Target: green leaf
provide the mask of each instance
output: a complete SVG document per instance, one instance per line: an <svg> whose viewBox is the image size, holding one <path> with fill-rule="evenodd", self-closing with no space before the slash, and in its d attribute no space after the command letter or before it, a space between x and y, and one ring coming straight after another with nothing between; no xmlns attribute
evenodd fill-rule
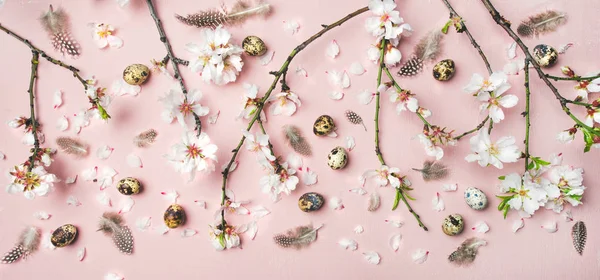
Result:
<svg viewBox="0 0 600 280"><path fill-rule="evenodd" d="M412 197L405 192L404 194L406 198L412 201L415 201L416 199Z"/></svg>
<svg viewBox="0 0 600 280"><path fill-rule="evenodd" d="M499 204L497 208L499 210L497 211L502 211L504 208L507 202L507 200L503 199Z"/></svg>
<svg viewBox="0 0 600 280"><path fill-rule="evenodd" d="M505 180L505 176L499 176L498 179L501 180Z"/></svg>
<svg viewBox="0 0 600 280"><path fill-rule="evenodd" d="M107 120L111 118L110 116L104 108L97 102L96 105L101 117L103 120Z"/></svg>
<svg viewBox="0 0 600 280"><path fill-rule="evenodd" d="M441 30L441 31L443 34L447 34L448 31L450 26L451 26L453 22L452 19L448 21L447 22L443 27Z"/></svg>
<svg viewBox="0 0 600 280"><path fill-rule="evenodd" d="M392 211L397 209L396 208L398 207L400 198L400 190L398 189L396 189L396 194L392 209Z"/></svg>
<svg viewBox="0 0 600 280"><path fill-rule="evenodd" d="M496 195L496 197L502 199L502 200L506 200L510 199L514 197L514 195L506 196L502 196Z"/></svg>
<svg viewBox="0 0 600 280"><path fill-rule="evenodd" d="M503 216L505 220L506 218L506 217L510 208L510 207L509 205L505 205L504 211L503 212Z"/></svg>
<svg viewBox="0 0 600 280"><path fill-rule="evenodd" d="M224 248L226 247L225 234L223 233L221 233L218 237L220 245Z"/></svg>
<svg viewBox="0 0 600 280"><path fill-rule="evenodd" d="M587 129L583 128L582 130L584 135L584 140L586 144L585 149L584 147L584 152L589 152L591 148L591 147L594 143L593 140L593 136L592 132Z"/></svg>
<svg viewBox="0 0 600 280"><path fill-rule="evenodd" d="M527 166L527 170L530 170L536 168L534 169L538 169L535 164L533 160L532 162L530 162Z"/></svg>

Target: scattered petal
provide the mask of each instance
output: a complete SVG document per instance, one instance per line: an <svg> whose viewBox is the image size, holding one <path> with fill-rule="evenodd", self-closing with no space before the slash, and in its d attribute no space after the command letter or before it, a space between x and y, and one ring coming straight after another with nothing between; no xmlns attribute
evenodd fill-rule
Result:
<svg viewBox="0 0 600 280"><path fill-rule="evenodd" d="M427 260L429 252L422 249L417 249L412 255L412 257L413 261L417 264L421 264L425 262Z"/></svg>
<svg viewBox="0 0 600 280"><path fill-rule="evenodd" d="M524 224L524 219L522 218L518 220L513 221L512 229L513 233L516 233L519 229L523 228Z"/></svg>
<svg viewBox="0 0 600 280"><path fill-rule="evenodd" d="M326 55L329 56L331 58L335 59L339 54L340 51L339 46L336 40L332 40L328 47L327 46Z"/></svg>
<svg viewBox="0 0 600 280"><path fill-rule="evenodd" d="M207 205L206 201L200 200L195 200L194 203L202 208L206 209Z"/></svg>
<svg viewBox="0 0 600 280"><path fill-rule="evenodd" d="M442 191L448 192L452 192L457 190L457 184L444 184L442 187Z"/></svg>
<svg viewBox="0 0 600 280"><path fill-rule="evenodd" d="M272 60L274 56L275 51L270 50L261 56L260 55L260 59L261 65L268 65Z"/></svg>
<svg viewBox="0 0 600 280"><path fill-rule="evenodd" d="M42 246L47 249L50 250L54 250L57 248L52 244L51 239L51 232L47 232L49 233L42 233L42 239L41 237Z"/></svg>
<svg viewBox="0 0 600 280"><path fill-rule="evenodd" d="M173 204L177 202L177 197L178 199L179 195L174 189L172 189L166 192L161 192L161 193L166 200L170 202L169 203Z"/></svg>
<svg viewBox="0 0 600 280"><path fill-rule="evenodd" d="M403 226L403 222L395 220L386 219L385 222L389 224L394 227L399 228Z"/></svg>
<svg viewBox="0 0 600 280"><path fill-rule="evenodd" d="M67 184L71 184L75 183L78 177L78 175L73 176L75 177L68 177L65 179L65 183Z"/></svg>
<svg viewBox="0 0 600 280"><path fill-rule="evenodd" d="M33 214L34 218L41 220L48 220L51 216L51 215L44 211L38 211Z"/></svg>
<svg viewBox="0 0 600 280"><path fill-rule="evenodd" d="M332 197L329 202L330 209L331 208L335 210L340 210L344 209L344 206L341 199L337 197Z"/></svg>
<svg viewBox="0 0 600 280"><path fill-rule="evenodd" d="M342 75L341 85L342 89L346 89L346 88L350 87L350 79L348 74L345 70Z"/></svg>
<svg viewBox="0 0 600 280"><path fill-rule="evenodd" d="M558 49L558 53L560 54L564 54L568 49L574 45L573 43L568 43L566 44L560 45Z"/></svg>
<svg viewBox="0 0 600 280"><path fill-rule="evenodd" d="M347 147L348 151L352 151L354 149L355 145L355 141L354 137L350 136L346 136L345 140L346 144L346 149Z"/></svg>
<svg viewBox="0 0 600 280"><path fill-rule="evenodd" d="M486 222L480 222L475 227L471 227L473 228L471 229L477 233L484 233L488 232L490 228Z"/></svg>
<svg viewBox="0 0 600 280"><path fill-rule="evenodd" d="M112 206L110 198L107 194L106 192L100 192L96 197L97 200L101 205L110 207Z"/></svg>
<svg viewBox="0 0 600 280"><path fill-rule="evenodd" d="M97 172L98 168L96 165L95 167L88 169L83 170L81 174L82 178L86 181L92 181L97 179Z"/></svg>
<svg viewBox="0 0 600 280"><path fill-rule="evenodd" d="M335 132L337 131L332 131L325 136L332 138L335 138L339 135Z"/></svg>
<svg viewBox="0 0 600 280"><path fill-rule="evenodd" d="M517 62L513 61L512 62L508 62L508 63L504 65L503 70L504 73L508 75L518 75L519 71L522 69Z"/></svg>
<svg viewBox="0 0 600 280"><path fill-rule="evenodd" d="M133 154L129 154L127 157L127 162L130 167L136 167L143 168L143 165L140 158L137 155Z"/></svg>
<svg viewBox="0 0 600 280"><path fill-rule="evenodd" d="M298 30L300 26L298 22L294 20L289 20L287 21L283 21L284 27L284 29L288 34L293 35L298 32Z"/></svg>
<svg viewBox="0 0 600 280"><path fill-rule="evenodd" d="M77 250L77 258L80 262L81 261L85 258L86 252L86 248L84 247L82 247Z"/></svg>
<svg viewBox="0 0 600 280"><path fill-rule="evenodd" d="M516 42L512 42L507 49L507 55L509 59L512 59L516 57L516 49L517 45Z"/></svg>
<svg viewBox="0 0 600 280"><path fill-rule="evenodd" d="M141 231L146 231L151 225L151 217L141 217L136 220L136 227Z"/></svg>
<svg viewBox="0 0 600 280"><path fill-rule="evenodd" d="M333 92L329 92L328 97L333 100L339 100L343 98L344 94L343 92L337 91L331 91Z"/></svg>
<svg viewBox="0 0 600 280"><path fill-rule="evenodd" d="M137 96L141 91L141 87L138 85L131 85L127 83L121 78L120 78L113 82L111 89L111 91L114 95L121 96L126 95Z"/></svg>
<svg viewBox="0 0 600 280"><path fill-rule="evenodd" d="M303 172L302 173L302 180L304 184L304 185L308 186L316 184L318 180L318 177L316 173L308 167L305 168L307 169Z"/></svg>
<svg viewBox="0 0 600 280"><path fill-rule="evenodd" d="M197 231L193 229L189 229L189 228L182 231L181 236L184 237L189 237L194 236L197 232Z"/></svg>
<svg viewBox="0 0 600 280"><path fill-rule="evenodd" d="M76 197L71 195L67 199L67 205L69 205L76 206L76 207L81 205L81 204Z"/></svg>
<svg viewBox="0 0 600 280"><path fill-rule="evenodd" d="M363 66L360 62L355 62L351 64L349 71L351 74L359 76L365 73L366 71Z"/></svg>
<svg viewBox="0 0 600 280"><path fill-rule="evenodd" d="M379 254L373 251L367 251L369 252L364 252L363 254L365 258L369 263L374 264L376 265L380 263L380 258Z"/></svg>
<svg viewBox="0 0 600 280"><path fill-rule="evenodd" d="M62 91L58 90L54 92L53 99L53 108L55 109L59 108L62 104L63 103L62 96Z"/></svg>
<svg viewBox="0 0 600 280"><path fill-rule="evenodd" d="M357 188L354 188L349 190L349 192L355 193L361 195L367 194L367 192L364 188L360 188L361 187Z"/></svg>
<svg viewBox="0 0 600 280"><path fill-rule="evenodd" d="M104 146L99 147L96 153L97 157L100 159L107 159L112 153L114 149L114 148L109 147L108 145L104 145Z"/></svg>
<svg viewBox="0 0 600 280"><path fill-rule="evenodd" d="M306 70L300 66L297 66L296 70L295 71L296 74L299 75L306 77L308 77L308 74Z"/></svg>
<svg viewBox="0 0 600 280"><path fill-rule="evenodd" d="M434 210L438 212L439 212L445 209L445 205L438 192L436 192L436 194L432 200L433 211Z"/></svg>
<svg viewBox="0 0 600 280"><path fill-rule="evenodd" d="M401 239L402 241L402 235L400 234L396 234L392 236L389 241L389 244L393 251L396 252L398 251L400 244Z"/></svg>
<svg viewBox="0 0 600 280"><path fill-rule="evenodd" d="M251 239L254 240L256 236L258 228L257 226L257 222L255 221L253 221L247 224L247 230L246 232Z"/></svg>
<svg viewBox="0 0 600 280"><path fill-rule="evenodd" d="M217 113L209 117L208 120L209 124L215 124L217 121L220 115L220 111L221 110L217 111Z"/></svg>
<svg viewBox="0 0 600 280"><path fill-rule="evenodd" d="M362 90L357 96L360 103L361 104L366 105L370 104L373 99L375 95L375 94L368 90Z"/></svg>
<svg viewBox="0 0 600 280"><path fill-rule="evenodd" d="M303 163L303 162L301 157L295 153L290 153L287 158L287 160L289 167L295 169L299 169L302 167Z"/></svg>
<svg viewBox="0 0 600 280"><path fill-rule="evenodd" d="M104 167L102 170L101 175L97 178L97 182L98 182L100 186L100 190L104 190L107 187L112 185L113 183L113 177L117 175L117 171L110 167Z"/></svg>
<svg viewBox="0 0 600 280"><path fill-rule="evenodd" d="M358 246L357 242L355 240L343 238L337 243L343 248L347 250L349 249L349 250L353 251L357 250Z"/></svg>
<svg viewBox="0 0 600 280"><path fill-rule="evenodd" d="M572 222L573 220L572 214L571 210L566 210L562 215L565 221L568 222Z"/></svg>
<svg viewBox="0 0 600 280"><path fill-rule="evenodd" d="M357 234L360 234L364 232L364 228L360 225L359 225L354 228L354 232Z"/></svg>
<svg viewBox="0 0 600 280"><path fill-rule="evenodd" d="M166 225L162 224L157 228L156 229L157 233L161 235L164 235L165 234L170 230Z"/></svg>
<svg viewBox="0 0 600 280"><path fill-rule="evenodd" d="M255 219L259 219L271 213L270 212L270 211L263 206L261 205L257 206L256 206L251 209L250 213Z"/></svg>
<svg viewBox="0 0 600 280"><path fill-rule="evenodd" d="M59 118L57 121L56 127L59 131L63 131L67 130L69 126L69 122L66 116L61 116L63 117L59 117Z"/></svg>
<svg viewBox="0 0 600 280"><path fill-rule="evenodd" d="M119 214L125 213L129 212L132 208L134 206L135 202L131 197L127 197L121 201L121 209L119 210Z"/></svg>
<svg viewBox="0 0 600 280"><path fill-rule="evenodd" d="M557 226L557 222L555 221L550 221L552 222L548 222L541 226L541 227L549 233L554 233L558 230Z"/></svg>
<svg viewBox="0 0 600 280"><path fill-rule="evenodd" d="M117 274L110 272L105 275L104 280L122 280L125 279L121 276Z"/></svg>

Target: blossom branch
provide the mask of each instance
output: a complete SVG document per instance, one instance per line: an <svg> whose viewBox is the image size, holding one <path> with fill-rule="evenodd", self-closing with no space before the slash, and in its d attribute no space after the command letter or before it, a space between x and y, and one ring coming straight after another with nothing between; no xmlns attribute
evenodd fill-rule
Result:
<svg viewBox="0 0 600 280"><path fill-rule="evenodd" d="M29 120L31 123L31 127L34 140L34 147L32 151L32 154L29 159L28 172L31 172L33 169L36 156L40 148L40 144L37 132L39 124L36 118L35 111L35 82L37 78L37 74L39 63L39 58L40 54L36 51L32 49L31 70L30 79L28 91L29 95L30 109L30 116Z"/></svg>
<svg viewBox="0 0 600 280"><path fill-rule="evenodd" d="M600 74L598 74L594 76L583 77L579 76L567 77L562 77L554 76L547 74L545 74L546 78L553 79L551 80L558 81L590 81L595 79L600 78Z"/></svg>
<svg viewBox="0 0 600 280"><path fill-rule="evenodd" d="M187 102L188 95L188 91L185 84L182 76L179 69L179 64L185 65L187 61L177 58L174 54L171 45L166 35L165 31L163 27L162 22L158 16L152 0L146 0L147 4L158 31L160 37L160 41L163 42L167 52L167 55L163 61L166 64L169 60L173 62L174 77L178 80L180 87L185 98L185 102ZM202 123L199 116L194 112L192 112L195 122L195 129L198 137L201 133L202 127Z"/></svg>
<svg viewBox="0 0 600 280"><path fill-rule="evenodd" d="M566 105L572 102L561 95L557 88L552 83L532 56L527 47L517 34L511 29L511 22L507 20L500 14L489 0L481 0L484 5L496 23L502 27L510 37L514 40L525 55L527 60L532 64L539 76L553 93L556 98L559 102L564 112L580 127L584 129L584 135L586 135L586 143L590 146L595 136L596 138L600 137L600 130L588 126L571 113L570 108Z"/></svg>
<svg viewBox="0 0 600 280"><path fill-rule="evenodd" d="M525 153L524 151L525 159L525 171L529 170L529 161L530 157L529 148L530 124L530 93L529 74L530 76L529 69L529 60L525 58L525 65L524 69L525 73L525 82L524 82L526 98L526 108L523 114L526 119L526 124L525 126L526 130L524 143L525 145Z"/></svg>
<svg viewBox="0 0 600 280"><path fill-rule="evenodd" d="M488 120L489 120L489 116L487 116L477 127L473 129L463 133L455 137L454 136L454 140L459 140L464 137L468 135L478 131L483 127L484 127Z"/></svg>
<svg viewBox="0 0 600 280"><path fill-rule="evenodd" d="M88 89L88 82L81 77L79 69L71 65L67 64L60 60L55 59L49 55L44 51L34 46L29 40L24 38L7 28L0 24L0 30L25 44L32 52L37 54L48 61L56 65L71 71L73 76L83 85L84 91ZM92 101L92 105L99 109L100 114L103 119L109 119L110 115L106 111L100 103L99 99L97 98ZM38 62L39 64L39 59L36 59Z"/></svg>
<svg viewBox="0 0 600 280"><path fill-rule="evenodd" d="M403 91L403 90L400 86L395 80L395 79L389 70L386 66L384 66L384 70L386 74L390 80L392 84L396 89L399 92ZM431 127L432 126L418 110L415 113L420 119L427 127Z"/></svg>
<svg viewBox="0 0 600 280"><path fill-rule="evenodd" d="M256 110L246 129L249 133L255 122L259 120L261 112L263 111L266 100L269 98L272 92L276 87L282 77L282 85L288 86L284 81L291 62L295 57L299 53L311 43L327 32L341 25L345 22L369 10L368 7L363 7L351 13L337 21L327 26L293 49L279 70L268 72L272 75L274 75L274 79L267 91L258 103ZM222 184L222 193L221 206L225 205L226 198L225 189L226 191L228 177L231 167L235 160L246 138L245 136L242 136L237 146L232 151L232 156L222 173L223 177ZM225 227L226 223L224 215L224 209L221 212L221 226ZM150 6L151 4L151 0L147 0Z"/></svg>

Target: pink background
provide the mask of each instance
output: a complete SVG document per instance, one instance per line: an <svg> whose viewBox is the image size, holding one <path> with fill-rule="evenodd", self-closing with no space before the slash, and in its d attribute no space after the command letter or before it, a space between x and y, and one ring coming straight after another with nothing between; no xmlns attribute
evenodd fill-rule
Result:
<svg viewBox="0 0 600 280"><path fill-rule="evenodd" d="M266 128L271 134L276 153L285 156L292 150L285 146L279 128L285 124L298 124L313 146L314 156L304 159L304 164L319 173L319 184L298 189L275 205L259 190L258 181L263 172L250 153L241 151L238 168L228 182L237 197L268 208L272 213L259 221L256 240L242 237L243 248L217 253L208 241L207 228L220 199L220 172L200 176L192 183L186 183L187 177L176 173L163 157L183 132L179 124L165 124L160 117L162 105L158 100L172 84L165 76L153 75L138 97L116 97L109 109L112 118L106 125L96 120L78 136L91 145L92 155L80 160L58 153L50 170L62 178L79 174L84 168L110 166L119 172L115 180L129 175L142 179L146 190L135 198L135 207L124 216L135 237L135 253L131 256L121 255L108 238L95 231L98 218L108 209L97 203L98 185L80 180L74 185L57 184L54 193L28 202L23 196L0 193L0 250L7 252L24 226L33 224L48 232L65 223L77 224L81 233L75 245L52 251L42 248L28 260L0 267L0 279L102 279L107 272L115 272L129 279L260 278L269 279L383 279L425 279L599 279L599 250L597 217L600 207L598 149L583 155L581 138L568 146L556 142L555 135L572 124L548 89L532 74L531 154L544 157L562 151L565 163L585 168L586 204L573 210L574 219L587 222L589 237L583 256L578 255L571 244L570 231L572 224L548 210L541 210L514 235L510 226L519 216L512 212L505 221L496 209L497 176L522 171L523 163L507 164L504 171L466 163L463 158L469 153L468 137L447 151L443 161L451 167L452 175L444 181L425 183L410 167L418 167L427 157L415 136L423 127L417 116L404 113L398 116L387 98L382 99L381 122L381 148L388 163L407 173L415 186L413 206L431 231L423 232L402 204L394 213L390 211L394 193L391 188L379 189L383 205L376 213L366 212L366 197L347 192L359 186L357 178L364 170L379 167L373 148L373 103L367 106L359 104L356 95L364 89L375 90L376 67L366 59L366 50L373 40L363 27L365 14L320 38L293 61L288 82L304 103L293 117L270 116ZM81 69L84 76L94 75L108 88L128 64L160 59L166 54L144 1L132 0L131 5L121 10L114 1L9 1L0 10L0 22L58 58L36 19L49 3L65 8L72 18L73 31L84 52L79 60L66 60ZM273 80L268 71L278 69L292 48L325 25L365 5L367 1L293 1L271 0L275 12L266 20L250 20L244 26L230 29L237 44L247 35L259 35L276 54L269 66L262 66L258 60L244 56L245 65L237 83L221 87L206 84L187 69L182 69L189 88L200 88L204 94L202 104L210 107L211 115L220 109L222 115L214 126L205 121L205 130L218 146L219 167L228 160L246 122L236 121L244 82L259 84L263 92ZM452 31L445 37L443 57L455 59L459 71L450 83L438 83L431 78L431 65L417 78L400 80L401 85L417 94L421 105L434 111L430 121L462 132L474 127L481 119L475 99L461 91L473 72L486 73L483 63L465 36ZM530 14L552 8L569 13L569 24L550 35L524 41L529 47L543 42L557 47L571 41L575 46L560 58L559 65L569 65L580 75L597 69L600 28L600 6L596 0L565 1L493 1L504 15L515 23ZM38 110L49 147L58 135L73 135L73 131L59 132L54 125L61 115L69 116L88 105L79 83L65 70L42 60L37 84ZM4 34L0 34L2 67L0 71L0 118L3 122L20 115L28 115L27 87L30 65L30 49ZM494 69L500 70L507 61L506 49L512 40L494 23L480 1L452 1L487 54ZM172 14L192 12L217 5L217 1L155 1L177 57L190 58L183 46L189 42L201 42L201 31L177 23ZM414 36L402 41L401 50L407 58L414 44L428 30L442 27L449 13L441 1L398 1L401 14L415 29ZM151 215L154 229L162 223L162 214L168 205L159 192L176 188L190 221L184 228L198 229L197 236L181 238L182 227L161 236L153 230L141 232L134 226L137 218ZM492 230L482 235L490 244L481 248L476 262L468 268L456 268L445 259L465 239L475 234L469 229L481 220L487 222ZM272 235L298 225L324 223L317 242L304 251L285 250L273 245ZM519 105L506 111L507 119L495 128L491 139L513 134L520 144L524 135L522 75L511 77L512 93L520 97ZM361 61L368 71L363 76L351 76L352 84L341 101L330 100L326 94L333 89L326 77L325 70L347 70L352 62ZM0 150L8 157L0 162L1 173L28 157L28 148L20 143L21 133L2 124ZM317 213L307 214L297 210L297 198L306 191L317 191L328 197L342 197L346 208L338 212L327 207ZM111 23L125 43L122 49L97 50L86 25L90 21ZM350 163L345 170L333 171L326 165L326 155L334 146L343 145L346 135L356 138L356 147L350 154ZM311 134L312 123L320 114L331 114L338 126L339 138L318 138ZM485 211L475 212L463 202L462 193L469 186L477 186L486 192L492 204ZM461 213L466 219L466 231L458 237L445 236L440 229L442 218L452 213ZM148 149L135 148L131 142L132 136L151 127L159 131L158 141ZM439 213L432 210L431 199L444 183L458 183L458 192L441 194L447 209ZM343 120L343 111L353 109L365 119L368 132ZM335 61L325 57L325 48L333 38L340 44L341 54ZM421 266L412 262L411 255L418 247L430 251L429 259ZM358 251L345 251L335 243L343 237L358 241ZM296 20L302 25L297 35L288 35L283 28L283 20ZM372 250L380 253L382 260L378 266L368 264L360 253ZM105 144L115 148L111 157L104 161L95 157L96 149ZM132 152L142 157L143 169L129 167L124 158ZM52 95L57 88L64 91L64 105L57 110L52 109ZM395 232L404 235L400 249L394 254L387 241ZM566 97L575 98L572 82L555 83ZM559 231L551 235L539 227L549 221L558 221ZM113 186L105 190L117 207L122 197ZM40 209L52 214L51 220L39 221L31 215ZM400 230L383 222L387 218L404 220L405 224ZM231 224L249 223L251 217L228 216ZM76 208L65 203L68 196L75 195L83 204ZM88 254L82 262L77 261L76 250L85 245ZM309 73L308 79L292 73L301 64ZM207 210L194 204L194 200L207 200ZM352 231L358 224L366 229L360 236ZM560 75L558 66L547 71ZM375 189L371 181L366 187L369 192Z"/></svg>

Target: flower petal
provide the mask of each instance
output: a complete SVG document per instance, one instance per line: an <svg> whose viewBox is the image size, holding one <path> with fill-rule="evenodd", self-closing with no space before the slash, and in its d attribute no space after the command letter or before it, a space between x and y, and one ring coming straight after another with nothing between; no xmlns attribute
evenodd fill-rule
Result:
<svg viewBox="0 0 600 280"><path fill-rule="evenodd" d="M377 253L373 251L367 251L369 252L364 252L363 254L366 260L371 264L377 265L379 264L381 259L378 253Z"/></svg>
<svg viewBox="0 0 600 280"><path fill-rule="evenodd" d="M442 191L448 192L452 192L457 190L457 184L444 184L442 187Z"/></svg>
<svg viewBox="0 0 600 280"><path fill-rule="evenodd" d="M111 207L111 200L109 196L108 196L106 192L100 192L96 197L96 199L101 205Z"/></svg>
<svg viewBox="0 0 600 280"><path fill-rule="evenodd" d="M82 247L77 250L77 258L79 261L83 261L84 257L85 259L86 251L86 247Z"/></svg>
<svg viewBox="0 0 600 280"><path fill-rule="evenodd" d="M513 233L515 233L522 228L523 228L524 224L524 219L522 218L518 220L513 221L512 229Z"/></svg>
<svg viewBox="0 0 600 280"><path fill-rule="evenodd" d="M556 221L550 221L552 222L548 222L541 226L541 228L545 230L549 233L554 233L558 230Z"/></svg>
<svg viewBox="0 0 600 280"><path fill-rule="evenodd" d="M353 251L357 250L358 246L357 242L356 241L351 239L344 238L337 242L344 249Z"/></svg>
<svg viewBox="0 0 600 280"><path fill-rule="evenodd" d="M190 228L183 230L181 233L181 237L190 237L196 235L197 231L193 229L188 229Z"/></svg>
<svg viewBox="0 0 600 280"><path fill-rule="evenodd" d="M328 46L326 50L326 55L331 58L334 59L338 56L340 51L339 46L336 40L332 40L330 44Z"/></svg>
<svg viewBox="0 0 600 280"><path fill-rule="evenodd" d="M331 209L337 210L341 210L345 208L344 207L342 200L338 197L332 197L329 201L329 203L328 203Z"/></svg>
<svg viewBox="0 0 600 280"><path fill-rule="evenodd" d="M360 225L359 225L354 228L354 232L357 234L360 234L364 232L364 228Z"/></svg>
<svg viewBox="0 0 600 280"><path fill-rule="evenodd" d="M126 159L129 166L131 167L138 168L136 167L143 168L143 165L140 158L137 155L133 154L129 154Z"/></svg>
<svg viewBox="0 0 600 280"><path fill-rule="evenodd" d="M516 57L516 49L517 45L516 42L512 42L507 49L507 55L509 59L512 59Z"/></svg>
<svg viewBox="0 0 600 280"><path fill-rule="evenodd" d="M354 149L355 145L355 141L354 137L350 136L346 136L345 139L346 147L348 151L352 151Z"/></svg>
<svg viewBox="0 0 600 280"><path fill-rule="evenodd" d="M390 238L389 243L390 246L394 252L397 252L399 248L401 240L402 240L402 235L400 234L395 234Z"/></svg>
<svg viewBox="0 0 600 280"><path fill-rule="evenodd" d="M53 99L53 108L55 109L59 108L62 104L63 103L62 96L62 91L58 90L54 92Z"/></svg>
<svg viewBox="0 0 600 280"><path fill-rule="evenodd" d="M355 75L359 76L365 73L366 71L362 64L359 62L356 62L352 63L348 71L352 74Z"/></svg>
<svg viewBox="0 0 600 280"><path fill-rule="evenodd" d="M250 213L255 219L259 219L271 213L270 212L270 211L263 206L261 205L257 206L256 206L251 209Z"/></svg>
<svg viewBox="0 0 600 280"><path fill-rule="evenodd" d="M274 56L275 52L276 51L270 50L269 49L266 53L261 56L260 55L260 59L261 65L268 65L272 60Z"/></svg>
<svg viewBox="0 0 600 280"><path fill-rule="evenodd" d="M161 192L161 196L162 194L164 199L165 198L169 203L173 204L177 203L177 199L179 196L179 194L173 189L170 190L165 192Z"/></svg>
<svg viewBox="0 0 600 280"><path fill-rule="evenodd" d="M141 217L137 219L135 223L138 230L142 231L146 231L151 225L151 217L147 216L149 217Z"/></svg>
<svg viewBox="0 0 600 280"><path fill-rule="evenodd" d="M61 116L63 117L59 117L59 118L57 121L56 127L59 131L63 131L67 130L69 126L69 122L66 116Z"/></svg>
<svg viewBox="0 0 600 280"><path fill-rule="evenodd" d="M445 205L439 194L439 192L436 192L436 194L432 200L432 204L433 210L439 212L444 210L445 209Z"/></svg>
<svg viewBox="0 0 600 280"><path fill-rule="evenodd" d="M333 100L339 100L343 98L344 94L343 92L337 91L331 91L333 92L329 92L328 97Z"/></svg>
<svg viewBox="0 0 600 280"><path fill-rule="evenodd" d="M478 233L485 233L489 231L489 227L487 223L485 222L481 222L476 225L476 226L472 228L472 230Z"/></svg>
<svg viewBox="0 0 600 280"><path fill-rule="evenodd" d="M421 264L425 262L427 260L429 252L422 249L417 249L412 255L412 257L413 261L417 264Z"/></svg>
<svg viewBox="0 0 600 280"><path fill-rule="evenodd" d="M81 205L81 204L76 197L71 195L71 196L68 197L66 203L67 201L67 205L76 206L76 207Z"/></svg>
<svg viewBox="0 0 600 280"><path fill-rule="evenodd" d="M403 226L403 222L402 222L398 220L395 220L387 219L384 221L394 227L399 228Z"/></svg>
<svg viewBox="0 0 600 280"><path fill-rule="evenodd" d="M121 208L118 213L120 214L129 212L131 210L135 203L133 199L131 197L127 197L121 201Z"/></svg>
<svg viewBox="0 0 600 280"><path fill-rule="evenodd" d="M96 153L97 157L100 159L107 159L112 153L114 149L115 148L112 148L107 145L102 145L104 146L99 147Z"/></svg>
<svg viewBox="0 0 600 280"><path fill-rule="evenodd" d="M41 220L48 220L51 216L51 215L44 211L38 211L33 214L34 218Z"/></svg>
<svg viewBox="0 0 600 280"><path fill-rule="evenodd" d="M367 193L367 192L364 188L360 188L360 187L358 188L354 188L349 190L349 192L354 193L360 195L368 194Z"/></svg>

